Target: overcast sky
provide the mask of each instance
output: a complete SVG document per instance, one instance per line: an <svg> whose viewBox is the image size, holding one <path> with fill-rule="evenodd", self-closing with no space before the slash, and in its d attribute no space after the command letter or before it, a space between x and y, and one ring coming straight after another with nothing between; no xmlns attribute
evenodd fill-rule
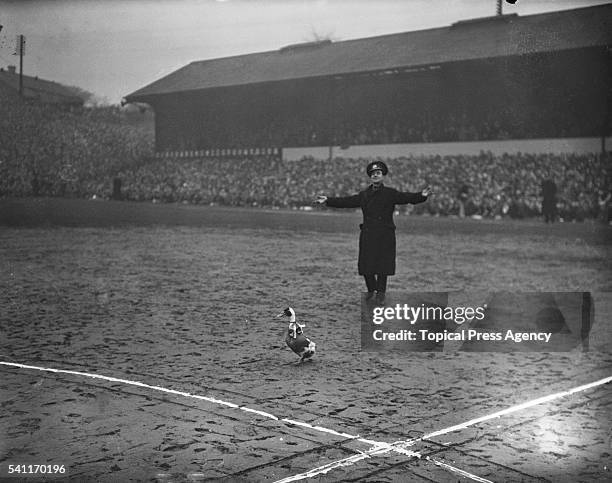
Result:
<svg viewBox="0 0 612 483"><path fill-rule="evenodd" d="M16 35L23 34L26 38L26 55L24 59L24 74L81 87L112 103L117 103L126 95L193 61L277 49L285 45L314 40L317 36L330 37L336 41L445 26L459 20L495 15L497 0L0 0L0 68L19 64L19 58L14 55ZM563 10L610 2L594 0L517 0L515 6L503 1L504 13L530 14L556 10Z"/></svg>

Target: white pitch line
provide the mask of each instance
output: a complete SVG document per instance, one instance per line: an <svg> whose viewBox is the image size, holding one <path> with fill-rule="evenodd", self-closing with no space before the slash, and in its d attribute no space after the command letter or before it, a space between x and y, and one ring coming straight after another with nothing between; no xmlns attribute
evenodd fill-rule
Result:
<svg viewBox="0 0 612 483"><path fill-rule="evenodd" d="M374 455L381 455L391 451L400 452L404 450L409 451L408 456L422 457L420 454L406 449L420 441L466 428L478 423L499 417L579 392L612 382L612 376L561 392L535 399L497 412L437 431L427 434L419 438L390 444L381 444L357 456L364 456L357 459L351 457L332 462L304 473L280 480L274 483L281 483L300 480L326 473L334 468L351 465L359 461ZM439 466L479 482L485 483L490 481L457 468L430 457L425 458ZM360 439L364 442L377 443L373 441Z"/></svg>
<svg viewBox="0 0 612 483"><path fill-rule="evenodd" d="M370 441L358 437L360 436L345 433L341 433L330 429L319 426L314 426L309 423L304 422L290 419L286 418L283 418L282 421L290 424L299 426L311 429L316 431L328 433L348 439L356 439L361 442L370 444ZM378 442L374 442L375 444Z"/></svg>
<svg viewBox="0 0 612 483"><path fill-rule="evenodd" d="M430 433L416 439L396 442L392 444L361 438L357 435L351 435L300 421L283 418L283 422L311 429L316 431L335 435L369 444L375 444L370 450L336 461L302 474L293 476L281 481L295 481L326 473L337 467L348 466L373 455L381 455L391 451L413 457L422 457L419 453L410 451L406 447L411 446L422 440L460 430L478 423L508 414L595 387L612 382L612 376L568 390L540 398L485 416L471 420L461 424ZM49 372L73 375L98 379L140 387L175 395L202 400L255 414L278 421L280 418L268 413L214 398L170 389L159 386L153 386L140 382L96 374L67 370L50 368L0 361L0 365ZM430 459L435 463L459 473L478 481L488 481L447 464Z"/></svg>
<svg viewBox="0 0 612 483"><path fill-rule="evenodd" d="M289 477L279 480L273 483L287 483L301 480L328 473L331 470L345 466L349 466L361 460L369 458L373 455L383 454L392 450L392 445L387 443L377 443L367 451L356 454L349 457L334 461L300 474L293 475ZM417 453L410 452L412 457L420 457L421 455Z"/></svg>
<svg viewBox="0 0 612 483"><path fill-rule="evenodd" d="M301 421L284 418L281 421L294 425L310 429L314 431L330 434L347 439L352 439L373 446L369 450L338 461L333 462L313 470L303 475L296 475L285 481L296 481L300 479L309 478L318 474L323 474L342 466L348 466L373 455L384 454L391 451L411 457L421 457L421 455L396 445L401 442L391 444L362 438L358 436L340 432ZM50 368L0 361L0 365L63 374L86 377L140 387L166 393L205 401L225 406L245 412L257 414L264 417L278 421L280 419L272 414L218 399L214 398L166 388L159 386L153 386L140 382L96 374L67 370Z"/></svg>
<svg viewBox="0 0 612 483"><path fill-rule="evenodd" d="M405 441L401 446L409 446L419 441L433 438L442 435L461 430L479 423L494 419L538 405L564 397L612 382L612 376L599 380L564 391L556 393L519 404L494 413L470 420L453 426L429 433L417 439Z"/></svg>
<svg viewBox="0 0 612 483"><path fill-rule="evenodd" d="M252 413L260 415L274 420L278 420L279 419L275 416L271 414L266 412L253 409L243 406L239 408L243 411Z"/></svg>
<svg viewBox="0 0 612 483"><path fill-rule="evenodd" d="M23 364L0 361L0 365L49 372L92 378L144 388L175 395L206 401L211 403L225 406L245 412L254 414L277 421L281 421L289 424L310 429L317 432L329 434L347 439L352 439L363 442L367 444L378 444L380 443L364 439L358 436L340 432L320 426L316 426L306 422L285 418L280 418L270 413L250 408L246 406L242 406L226 401L206 396L150 385L140 382L96 374L61 369L57 369Z"/></svg>
<svg viewBox="0 0 612 483"><path fill-rule="evenodd" d="M325 474L334 469L346 466L350 466L362 460L375 456L384 454L393 451L410 457L419 458L423 458L422 454L396 447L394 444L380 443L375 445L367 451L342 459L331 462L303 473L294 475L274 482L275 483L287 483L314 477L320 475ZM424 458L447 470L480 483L493 483L492 481L478 476L433 458L427 456Z"/></svg>

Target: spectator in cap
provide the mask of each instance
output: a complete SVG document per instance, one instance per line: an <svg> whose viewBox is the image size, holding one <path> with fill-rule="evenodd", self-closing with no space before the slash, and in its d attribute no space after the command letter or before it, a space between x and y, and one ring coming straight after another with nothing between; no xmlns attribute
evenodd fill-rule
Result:
<svg viewBox="0 0 612 483"><path fill-rule="evenodd" d="M376 303L384 303L387 281L387 277L395 274L396 245L395 226L393 219L396 204L415 204L424 202L431 193L430 187L426 187L420 193L400 192L393 188L384 186L383 180L389 171L385 163L377 161L367 164L366 172L371 183L369 187L355 195L344 197L329 197L322 195L318 196L315 203L337 208L361 208L363 215L363 222L360 226L358 273L364 277L368 293L365 299L370 300L376 292Z"/></svg>

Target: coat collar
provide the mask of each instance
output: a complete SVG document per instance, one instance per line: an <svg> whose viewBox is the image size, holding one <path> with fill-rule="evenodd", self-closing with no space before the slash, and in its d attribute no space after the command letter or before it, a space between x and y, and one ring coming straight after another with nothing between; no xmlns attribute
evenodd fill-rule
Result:
<svg viewBox="0 0 612 483"><path fill-rule="evenodd" d="M363 198L362 206L366 206L370 204L376 197L384 191L385 186L381 183L379 187L375 189L373 183L365 190Z"/></svg>

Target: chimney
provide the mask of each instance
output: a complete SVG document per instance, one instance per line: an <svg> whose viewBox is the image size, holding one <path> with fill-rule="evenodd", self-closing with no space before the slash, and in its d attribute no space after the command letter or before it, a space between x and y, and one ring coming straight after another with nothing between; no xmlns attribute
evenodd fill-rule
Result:
<svg viewBox="0 0 612 483"><path fill-rule="evenodd" d="M16 73L16 66L12 65L9 65L7 68L9 73L14 74Z"/></svg>

